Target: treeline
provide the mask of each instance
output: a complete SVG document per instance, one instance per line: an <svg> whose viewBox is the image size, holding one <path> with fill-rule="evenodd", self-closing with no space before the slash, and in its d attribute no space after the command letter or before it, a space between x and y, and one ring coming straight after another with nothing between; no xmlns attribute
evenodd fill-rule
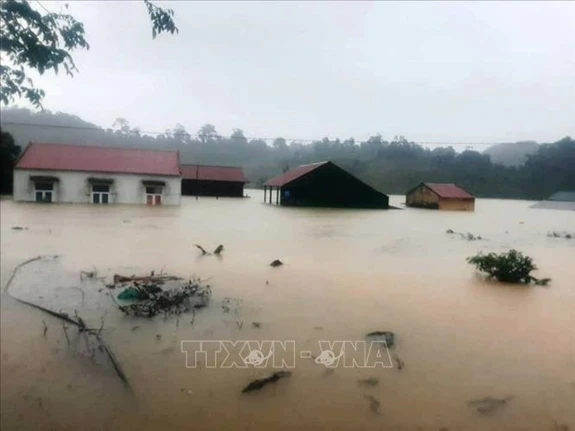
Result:
<svg viewBox="0 0 575 431"><path fill-rule="evenodd" d="M181 124L160 134L149 135L120 118L107 130L69 114L44 112L35 113L22 109L6 109L2 116L2 128L13 135L17 144L24 145L30 141L87 144L141 148L170 148L180 150L182 162L222 165L238 165L243 167L253 187L259 187L269 178L299 165L326 160L331 160L378 189L389 194L402 194L421 181L436 182L455 182L480 197L542 199L559 190L575 190L575 141L568 137L554 143L542 144L530 149L531 154L520 154L526 161L522 166L510 167L492 163L489 154L468 150L458 153L451 147L428 149L399 136L387 142L379 134L359 143L352 138L344 140L326 138L312 143L289 142L280 137L270 141L247 138L242 130L236 128L230 136L221 136L213 125L206 124L196 133L189 133Z"/></svg>

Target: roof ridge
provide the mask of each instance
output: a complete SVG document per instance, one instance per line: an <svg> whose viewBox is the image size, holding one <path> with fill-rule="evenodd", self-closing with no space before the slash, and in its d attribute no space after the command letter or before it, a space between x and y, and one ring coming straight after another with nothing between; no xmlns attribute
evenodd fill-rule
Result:
<svg viewBox="0 0 575 431"><path fill-rule="evenodd" d="M162 149L136 148L132 147L110 146L99 145L87 144L74 144L64 143L44 142L40 142L30 141L29 144L32 145L38 145L42 146L44 145L68 147L81 148L89 148L112 149L119 150L126 151L124 150L143 151L149 151L170 152L174 152L179 153L179 149Z"/></svg>
<svg viewBox="0 0 575 431"><path fill-rule="evenodd" d="M191 166L208 167L227 168L232 168L243 169L243 167L241 166L221 165L208 165L204 164L186 163L182 163L181 166Z"/></svg>

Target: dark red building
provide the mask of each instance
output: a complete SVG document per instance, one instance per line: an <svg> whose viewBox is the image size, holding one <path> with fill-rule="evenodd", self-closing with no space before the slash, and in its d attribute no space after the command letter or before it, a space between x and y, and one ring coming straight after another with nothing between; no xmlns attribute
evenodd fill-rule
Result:
<svg viewBox="0 0 575 431"><path fill-rule="evenodd" d="M182 178L182 195L194 196L233 197L244 197L244 185L249 182L245 176L241 167L218 166L196 165L185 164L180 167Z"/></svg>

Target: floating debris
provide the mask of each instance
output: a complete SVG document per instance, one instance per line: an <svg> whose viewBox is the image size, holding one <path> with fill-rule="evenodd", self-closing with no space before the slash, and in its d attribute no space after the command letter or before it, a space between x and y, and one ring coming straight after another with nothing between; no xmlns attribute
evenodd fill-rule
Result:
<svg viewBox="0 0 575 431"><path fill-rule="evenodd" d="M148 276L150 277L138 278L132 277L133 282L118 295L118 299L134 301L132 304L122 305L117 304L118 309L127 315L150 318L162 313L166 315L171 314L178 315L196 308L202 308L208 305L212 293L210 286L204 284L198 279L185 281L176 277L158 276Z"/></svg>
<svg viewBox="0 0 575 431"><path fill-rule="evenodd" d="M489 396L481 399L473 400L469 401L467 404L477 409L476 410L480 413L487 415L491 414L494 411L506 405L509 400L513 398L513 396L508 396L504 398L498 399Z"/></svg>
<svg viewBox="0 0 575 431"><path fill-rule="evenodd" d="M281 260L277 259L273 261L270 264L271 267L278 267L283 265L283 262Z"/></svg>
<svg viewBox="0 0 575 431"><path fill-rule="evenodd" d="M374 387L378 385L379 383L379 379L374 377L368 377L370 378L362 379L358 380L358 384L359 386L368 387Z"/></svg>
<svg viewBox="0 0 575 431"><path fill-rule="evenodd" d="M233 298L227 297L222 300L221 306L223 314L224 313L230 313L230 312L236 315L240 315L240 306L242 301L238 298Z"/></svg>
<svg viewBox="0 0 575 431"><path fill-rule="evenodd" d="M477 236L469 232L465 233L453 231L452 229L449 229L445 232L448 234L453 234L457 235L462 239L470 241L480 240L484 240L481 236Z"/></svg>
<svg viewBox="0 0 575 431"><path fill-rule="evenodd" d="M200 250L202 254L202 256L205 255L210 255L213 254L205 250L202 246L198 244L194 244L194 246ZM224 249L224 246L220 244L220 245L217 246L213 253L215 255L219 256Z"/></svg>
<svg viewBox="0 0 575 431"><path fill-rule="evenodd" d="M254 380L247 385L242 391L242 393L245 393L261 389L268 384L271 383L277 382L279 379L288 377L293 374L289 371L279 371L274 373L269 376L259 379Z"/></svg>
<svg viewBox="0 0 575 431"><path fill-rule="evenodd" d="M368 340L378 342L384 343L389 348L393 347L395 342L395 336L393 332L387 331L374 331L367 334L366 337Z"/></svg>
<svg viewBox="0 0 575 431"><path fill-rule="evenodd" d="M572 239L574 235L570 234L572 233L562 232L552 231L547 233L547 237L552 238L559 238Z"/></svg>
<svg viewBox="0 0 575 431"><path fill-rule="evenodd" d="M380 414L380 403L378 399L371 395L364 395L365 398L369 400L370 404L370 409L373 413L378 414Z"/></svg>
<svg viewBox="0 0 575 431"><path fill-rule="evenodd" d="M554 421L554 430L557 431L569 431L570 429L570 427L569 426L565 424L561 424L556 421Z"/></svg>
<svg viewBox="0 0 575 431"><path fill-rule="evenodd" d="M403 360L401 360L397 354L395 354L392 356L396 363L398 371L400 371L404 368L405 364Z"/></svg>

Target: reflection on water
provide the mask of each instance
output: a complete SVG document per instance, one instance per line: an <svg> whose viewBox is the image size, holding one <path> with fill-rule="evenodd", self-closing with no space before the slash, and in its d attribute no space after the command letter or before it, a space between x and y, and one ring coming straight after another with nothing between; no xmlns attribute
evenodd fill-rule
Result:
<svg viewBox="0 0 575 431"><path fill-rule="evenodd" d="M13 293L69 309L79 309L95 327L105 314L103 335L120 360L133 386L127 392L111 371L70 350L58 321L2 296L2 425L8 429L296 429L534 429L554 429L555 422L575 427L575 299L574 270L575 240L547 237L547 231L575 232L575 213L530 209L527 201L477 200L475 213L454 213L411 209L391 211L280 208L262 204L259 191L250 191L252 199L184 199L181 208L109 207L74 205L42 206L1 201L1 247L3 284L16 264L39 254L60 254L58 265L30 267L16 278ZM240 394L248 382L267 373L257 369L186 369L180 340L295 340L298 349L319 354L318 340L361 340L368 331L389 330L396 334L395 352L405 363L403 370L336 368L332 374L309 358L298 358L292 377L250 394ZM209 279L215 293L210 306L189 317L135 321L122 315L97 282L80 284L79 271L95 269L102 275L144 273L153 270ZM553 278L550 288L503 286L481 280L464 259L478 251L504 251L512 246L535 258L540 274ZM489 396L510 400L488 416L480 413L467 402ZM200 255L194 244L213 250L219 244L226 246L222 258ZM446 233L447 229L482 236L481 241L468 241ZM379 385L357 385L360 379L379 378ZM286 265L273 269L267 264L280 258ZM222 302L235 304L233 311L223 312ZM395 197L390 204L399 206L401 197ZM15 226L27 226L28 230L11 230ZM44 337L42 319L49 328ZM86 293L80 297L77 285Z"/></svg>

